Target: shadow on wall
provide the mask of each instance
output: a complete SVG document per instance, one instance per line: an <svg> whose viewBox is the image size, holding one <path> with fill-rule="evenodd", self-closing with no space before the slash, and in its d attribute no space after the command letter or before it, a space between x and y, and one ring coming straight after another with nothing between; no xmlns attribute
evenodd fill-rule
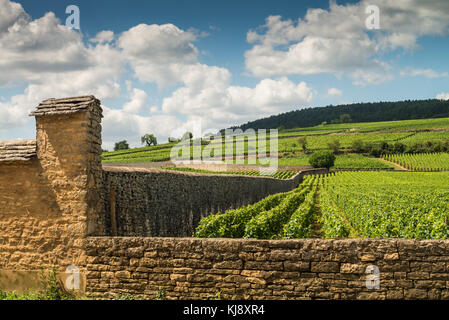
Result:
<svg viewBox="0 0 449 320"><path fill-rule="evenodd" d="M106 213L104 223L105 235L114 236L171 237L188 237L192 236L202 217L232 208L237 208L257 202L269 195L289 191L298 186L305 174L322 174L328 171L324 169L298 173L294 178L282 180L265 177L257 177L230 175L201 174L152 169L115 167L104 167L103 176L103 188Z"/></svg>

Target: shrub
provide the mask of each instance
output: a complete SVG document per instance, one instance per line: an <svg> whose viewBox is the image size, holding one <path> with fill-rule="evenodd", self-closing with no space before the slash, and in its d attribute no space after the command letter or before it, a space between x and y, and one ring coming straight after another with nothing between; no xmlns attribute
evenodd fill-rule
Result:
<svg viewBox="0 0 449 320"><path fill-rule="evenodd" d="M315 168L326 168L328 169L335 165L334 164L336 158L334 154L330 151L320 151L312 154L309 159L309 163Z"/></svg>
<svg viewBox="0 0 449 320"><path fill-rule="evenodd" d="M365 148L364 144L362 140L358 139L359 140L355 140L352 145L352 151L356 153L361 153L365 152Z"/></svg>
<svg viewBox="0 0 449 320"><path fill-rule="evenodd" d="M339 141L338 140L334 140L328 143L329 150L330 148L335 154L338 153L339 150L341 145Z"/></svg>

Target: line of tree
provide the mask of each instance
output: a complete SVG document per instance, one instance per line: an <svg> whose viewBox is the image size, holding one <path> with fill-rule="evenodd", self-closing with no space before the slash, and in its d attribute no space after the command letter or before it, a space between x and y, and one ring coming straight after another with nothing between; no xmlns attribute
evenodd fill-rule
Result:
<svg viewBox="0 0 449 320"><path fill-rule="evenodd" d="M449 117L449 100L444 100L430 99L428 100L409 100L394 102L359 103L334 106L332 105L324 107L309 108L288 112L249 122L240 126L232 127L232 129L238 128L245 130L250 128L255 129L273 129L277 128L286 129L290 129L300 127L308 127L330 123L361 122L369 122L388 121L435 118Z"/></svg>

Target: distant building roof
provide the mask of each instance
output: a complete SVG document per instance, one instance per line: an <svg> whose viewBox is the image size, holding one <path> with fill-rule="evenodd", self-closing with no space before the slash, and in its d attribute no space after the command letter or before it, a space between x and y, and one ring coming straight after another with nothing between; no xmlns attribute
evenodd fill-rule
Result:
<svg viewBox="0 0 449 320"><path fill-rule="evenodd" d="M85 110L94 103L100 105L100 101L92 95L84 96L66 98L58 99L53 98L45 100L38 105L35 110L30 113L30 116L57 115L62 114L69 114L83 111Z"/></svg>
<svg viewBox="0 0 449 320"><path fill-rule="evenodd" d="M0 162L28 161L32 159L36 154L36 140L32 139L28 140L23 139L19 140L5 141L0 141Z"/></svg>

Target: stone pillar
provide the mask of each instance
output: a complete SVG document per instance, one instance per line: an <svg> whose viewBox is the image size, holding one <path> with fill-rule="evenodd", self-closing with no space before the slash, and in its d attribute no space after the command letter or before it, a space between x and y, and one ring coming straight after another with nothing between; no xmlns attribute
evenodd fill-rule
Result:
<svg viewBox="0 0 449 320"><path fill-rule="evenodd" d="M101 128L102 111L99 100L92 96L45 100L30 114L36 117L37 133L36 137L38 162L43 179L47 181L54 195L56 210L62 219L57 224L61 225L63 235L66 239L66 258L61 264L67 264L83 265L83 240L89 235L100 235L103 231L101 222L104 204L102 199Z"/></svg>

